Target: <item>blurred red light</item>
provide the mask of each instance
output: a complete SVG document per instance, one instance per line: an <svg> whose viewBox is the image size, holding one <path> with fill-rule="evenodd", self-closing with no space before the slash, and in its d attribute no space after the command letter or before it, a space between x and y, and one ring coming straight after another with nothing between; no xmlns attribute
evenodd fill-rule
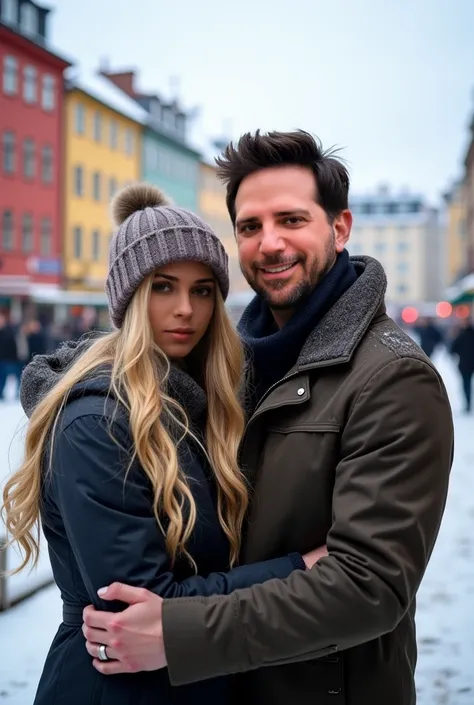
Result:
<svg viewBox="0 0 474 705"><path fill-rule="evenodd" d="M469 317L470 313L470 307L464 304L457 307L456 306L455 313L456 317L460 318L461 319L465 319Z"/></svg>
<svg viewBox="0 0 474 705"><path fill-rule="evenodd" d="M448 318L452 313L453 309L452 305L448 302L442 301L444 302L439 302L436 307L436 313L438 317L443 318Z"/></svg>
<svg viewBox="0 0 474 705"><path fill-rule="evenodd" d="M403 321L408 324L415 323L419 316L417 308L412 307L405 307L402 311L401 316Z"/></svg>

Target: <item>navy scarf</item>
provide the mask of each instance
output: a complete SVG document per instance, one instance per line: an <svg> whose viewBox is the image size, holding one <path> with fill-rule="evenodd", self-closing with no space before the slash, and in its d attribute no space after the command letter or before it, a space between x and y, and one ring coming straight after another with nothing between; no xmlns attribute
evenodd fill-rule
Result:
<svg viewBox="0 0 474 705"><path fill-rule="evenodd" d="M344 250L337 258L333 267L324 277L308 298L302 301L287 324L282 329L278 328L268 305L260 296L256 296L245 309L238 325L238 330L250 354L254 373L255 397L252 401L252 407L261 398L270 387L284 377L287 372L293 367L307 338L323 317L335 303L357 279L357 273L350 261L348 252Z"/></svg>

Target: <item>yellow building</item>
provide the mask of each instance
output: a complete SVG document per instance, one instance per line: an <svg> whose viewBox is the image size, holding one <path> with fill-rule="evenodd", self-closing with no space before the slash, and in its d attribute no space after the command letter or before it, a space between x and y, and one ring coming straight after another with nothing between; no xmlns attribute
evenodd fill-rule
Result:
<svg viewBox="0 0 474 705"><path fill-rule="evenodd" d="M447 264L447 280L449 284L452 284L458 279L469 272L468 259L468 249L467 216L465 196L465 184L461 182L457 182L453 187L445 196L445 200L447 207L446 236Z"/></svg>
<svg viewBox="0 0 474 705"><path fill-rule="evenodd" d="M103 292L108 265L108 252L110 239L113 229L110 217L110 201L119 188L140 178L143 125L146 121L146 113L137 103L99 74L87 78L75 79L68 84L65 99L66 140L65 151L64 229L63 252L65 289L81 292ZM80 295L76 303L82 303Z"/></svg>
<svg viewBox="0 0 474 705"><path fill-rule="evenodd" d="M227 209L225 197L225 188L216 175L216 167L209 161L200 162L199 196L198 200L200 216L210 225L221 240L228 254L231 285L230 291L231 295L250 291L248 285L241 272L239 265L237 247L232 224Z"/></svg>

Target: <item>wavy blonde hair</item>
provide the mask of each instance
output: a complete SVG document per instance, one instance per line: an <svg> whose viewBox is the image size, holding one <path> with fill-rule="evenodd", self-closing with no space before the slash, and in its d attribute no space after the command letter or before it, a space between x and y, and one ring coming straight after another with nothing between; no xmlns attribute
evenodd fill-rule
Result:
<svg viewBox="0 0 474 705"><path fill-rule="evenodd" d="M24 460L19 470L9 479L4 489L2 510L11 542L19 545L23 555L23 562L14 572L20 572L31 561L36 566L39 556L41 491L46 447L50 438L52 444L61 411L73 386L102 365L109 365L112 369L110 391L127 410L134 448L129 468L136 458L150 481L154 490L153 509L158 525L165 537L167 549L173 563L179 554L184 554L196 569L195 563L185 548L196 522L197 508L186 478L179 466L177 446L191 432L185 410L163 390L171 367L167 357L155 345L148 315L148 305L153 277L149 276L137 290L127 310L122 328L97 338L34 409L27 429ZM240 549L242 526L248 503L247 485L238 465L237 455L244 428L244 415L238 398L243 366L243 351L237 334L226 311L222 296L216 286L216 301L213 316L203 344L206 349L201 361L208 406L205 451L214 473L218 487L218 514L220 523L230 542L230 566L237 562ZM166 417L182 431L178 443L172 439L163 421ZM163 525L163 517L167 517L167 529Z"/></svg>

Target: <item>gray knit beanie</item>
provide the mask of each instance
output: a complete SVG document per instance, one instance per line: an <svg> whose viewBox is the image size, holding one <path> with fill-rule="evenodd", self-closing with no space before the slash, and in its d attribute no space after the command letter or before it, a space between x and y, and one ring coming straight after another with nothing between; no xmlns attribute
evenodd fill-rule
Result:
<svg viewBox="0 0 474 705"><path fill-rule="evenodd" d="M112 204L112 214L117 230L110 243L109 266L106 288L111 318L117 328L121 327L128 304L142 281L157 268L178 261L196 261L204 263L212 269L225 300L229 290L228 257L222 244L210 227L199 217L190 211L174 206L158 188L140 182L126 187L118 193Z"/></svg>

